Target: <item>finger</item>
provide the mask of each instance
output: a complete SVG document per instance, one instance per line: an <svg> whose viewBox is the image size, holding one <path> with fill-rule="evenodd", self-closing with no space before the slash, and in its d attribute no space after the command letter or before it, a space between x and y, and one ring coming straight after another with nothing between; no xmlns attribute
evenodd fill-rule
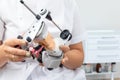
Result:
<svg viewBox="0 0 120 80"><path fill-rule="evenodd" d="M0 41L0 45L3 43L1 39Z"/></svg>
<svg viewBox="0 0 120 80"><path fill-rule="evenodd" d="M20 49L7 46L7 47L4 48L4 50L6 53L15 55L20 56L26 56L27 53L28 55L27 51Z"/></svg>
<svg viewBox="0 0 120 80"><path fill-rule="evenodd" d="M62 64L64 64L68 61L68 57L66 55L62 60Z"/></svg>
<svg viewBox="0 0 120 80"><path fill-rule="evenodd" d="M26 41L25 41L21 39L10 39L8 40L7 40L3 43L6 45L13 46L14 47L16 45L20 45L21 46L26 45Z"/></svg>
<svg viewBox="0 0 120 80"><path fill-rule="evenodd" d="M45 46L48 46L47 42L44 40L42 40L38 43Z"/></svg>
<svg viewBox="0 0 120 80"><path fill-rule="evenodd" d="M16 62L22 61L26 58L25 57L13 55L11 54L7 54L7 56L9 60L9 61Z"/></svg>
<svg viewBox="0 0 120 80"><path fill-rule="evenodd" d="M60 49L65 53L70 50L69 46L62 45L61 44Z"/></svg>

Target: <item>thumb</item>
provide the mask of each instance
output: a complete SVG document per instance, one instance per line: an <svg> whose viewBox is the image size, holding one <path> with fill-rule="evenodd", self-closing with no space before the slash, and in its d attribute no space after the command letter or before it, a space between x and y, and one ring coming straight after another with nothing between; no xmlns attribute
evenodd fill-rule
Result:
<svg viewBox="0 0 120 80"><path fill-rule="evenodd" d="M59 49L63 51L63 53L65 53L70 50L69 46L63 45L62 45L58 48L61 48Z"/></svg>
<svg viewBox="0 0 120 80"><path fill-rule="evenodd" d="M65 54L64 57L62 60L62 64L65 64L68 60L68 58Z"/></svg>

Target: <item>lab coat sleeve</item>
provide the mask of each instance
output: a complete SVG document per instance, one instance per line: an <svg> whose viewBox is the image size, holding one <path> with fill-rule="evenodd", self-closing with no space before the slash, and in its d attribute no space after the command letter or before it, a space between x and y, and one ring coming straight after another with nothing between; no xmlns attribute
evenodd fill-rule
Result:
<svg viewBox="0 0 120 80"><path fill-rule="evenodd" d="M0 40L3 40L5 28L4 26L4 22L0 19Z"/></svg>

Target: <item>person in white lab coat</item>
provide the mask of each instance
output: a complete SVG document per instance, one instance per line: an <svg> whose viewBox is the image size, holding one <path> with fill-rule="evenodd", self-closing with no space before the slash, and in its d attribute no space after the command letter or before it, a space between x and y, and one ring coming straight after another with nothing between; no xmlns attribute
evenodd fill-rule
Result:
<svg viewBox="0 0 120 80"><path fill-rule="evenodd" d="M27 51L21 49L15 48L13 47L16 45L26 45L26 43L24 40L16 39L16 37L20 34L24 33L34 21L35 19L33 15L21 4L19 0L0 0L0 38L1 42L0 49L0 80L86 80L84 70L80 67L83 63L84 57L84 53L82 43L83 40L85 40L86 33L83 27L80 26L80 15L78 6L76 4L75 0L25 0L25 2L35 13L39 13L41 9L45 8L46 9L50 11L51 11L51 15L54 21L59 25L61 29L69 29L72 34L72 38L69 44L69 47L63 46L59 47L64 53L64 58L62 59L62 63L64 67L59 67L56 69L51 70L47 70L44 66L39 65L37 61L30 58L26 58ZM51 23L46 21L46 27L47 25L49 31L55 38L59 36L59 30ZM25 63L23 60L26 59Z"/></svg>

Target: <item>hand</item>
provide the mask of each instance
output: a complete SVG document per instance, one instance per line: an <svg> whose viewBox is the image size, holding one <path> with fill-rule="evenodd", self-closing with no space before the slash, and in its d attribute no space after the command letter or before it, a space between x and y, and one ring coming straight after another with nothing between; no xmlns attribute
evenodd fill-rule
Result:
<svg viewBox="0 0 120 80"><path fill-rule="evenodd" d="M62 60L62 64L64 64L68 61L68 57L67 54L68 56L68 51L70 51L70 50L69 46L61 45L60 48L62 50L64 54L64 56Z"/></svg>
<svg viewBox="0 0 120 80"><path fill-rule="evenodd" d="M24 40L16 39L10 39L5 41L4 41L2 45L0 45L0 67L6 63L6 62L11 61L16 62L24 60L25 56L26 58L27 51L17 48L13 47L17 45L21 46L26 45L26 42Z"/></svg>
<svg viewBox="0 0 120 80"><path fill-rule="evenodd" d="M41 39L36 38L34 41L37 43L38 43L43 46L47 49L50 50L54 50L55 46L55 43L53 38L51 34L49 32L45 39L39 40Z"/></svg>
<svg viewBox="0 0 120 80"><path fill-rule="evenodd" d="M82 42L80 42L78 43L69 45L69 47L65 46L67 47L63 46L60 47L60 48L64 53L64 57L62 61L62 63L66 68L71 69L72 69L72 70L77 68L81 66L83 64L84 56L84 51L82 46Z"/></svg>

